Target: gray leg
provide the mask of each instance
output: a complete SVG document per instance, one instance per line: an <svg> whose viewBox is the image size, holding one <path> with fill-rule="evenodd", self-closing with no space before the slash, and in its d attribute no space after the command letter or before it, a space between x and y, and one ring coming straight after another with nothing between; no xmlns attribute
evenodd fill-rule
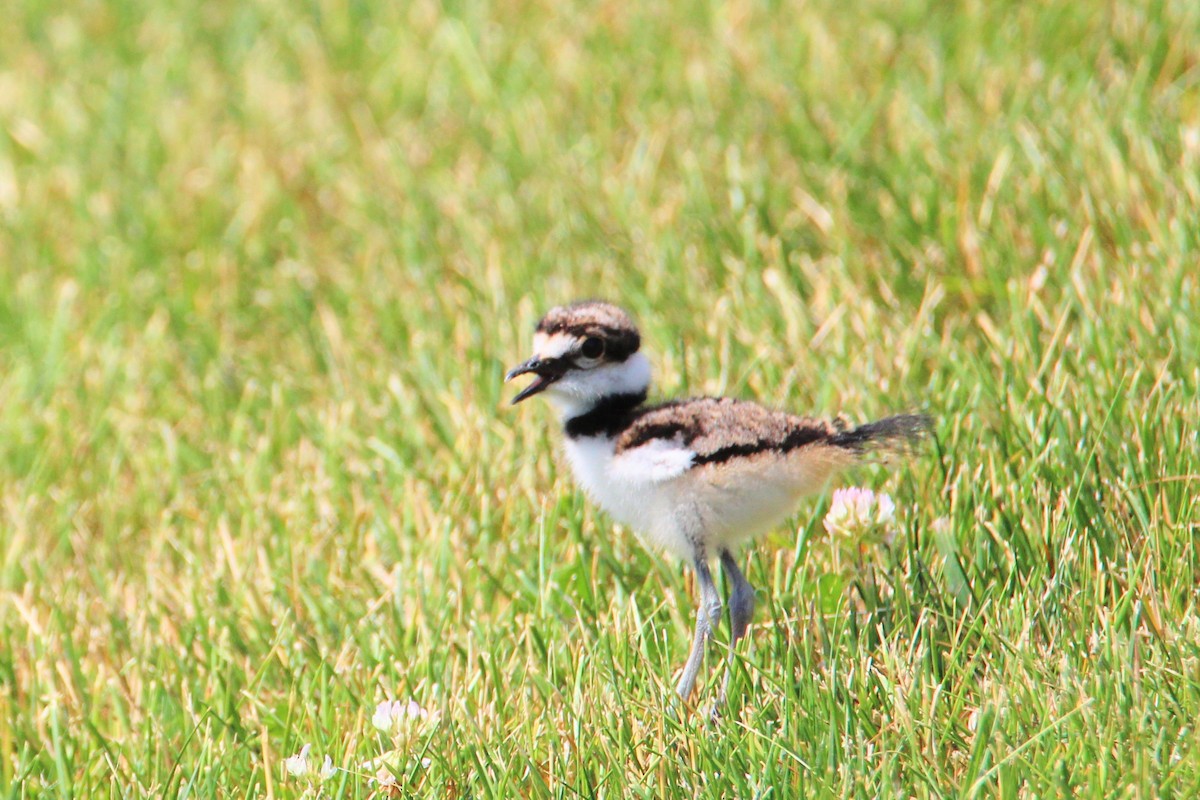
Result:
<svg viewBox="0 0 1200 800"><path fill-rule="evenodd" d="M703 662L707 640L720 619L721 601L706 560L703 556L698 556L694 563L700 596L695 633L691 651L676 687L677 694L684 700L688 698L694 688L699 670Z"/></svg>
<svg viewBox="0 0 1200 800"><path fill-rule="evenodd" d="M740 570L731 553L727 550L723 550L720 557L723 570L730 585L729 607L732 632L731 644L736 644L745 634L752 619L755 607L755 592Z"/></svg>
<svg viewBox="0 0 1200 800"><path fill-rule="evenodd" d="M754 612L755 604L755 592L740 570L731 553L727 550L722 550L720 557L722 568L730 585L729 607L731 624L730 662L727 666L719 697L713 711L714 716L725 701L732 670L733 647L746 633Z"/></svg>

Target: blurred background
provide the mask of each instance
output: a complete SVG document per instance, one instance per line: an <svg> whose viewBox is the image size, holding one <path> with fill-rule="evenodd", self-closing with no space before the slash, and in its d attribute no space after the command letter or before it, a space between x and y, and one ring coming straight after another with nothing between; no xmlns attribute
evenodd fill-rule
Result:
<svg viewBox="0 0 1200 800"><path fill-rule="evenodd" d="M300 794L279 763L306 743L365 774L381 747L363 723L378 700L412 696L441 717L434 729L394 745L405 791L494 796L661 796L673 788L748 796L892 791L1126 788L1175 794L1200 780L1191 723L1200 707L1194 665L1200 246L1200 7L1190 2L556 2L11 0L0 35L0 637L0 773L10 796L169 795ZM691 604L686 579L586 506L554 459L556 422L545 408L508 409L503 370L527 356L533 324L550 304L603 296L633 310L665 394L731 393L807 413L863 418L916 407L937 417L938 444L912 467L857 476L897 498L901 543L863 573L830 580L816 499L754 556L749 575L761 592L757 636L738 679L755 702L723 738L664 713L672 669L686 645ZM347 771L324 789L337 797L383 791Z"/></svg>

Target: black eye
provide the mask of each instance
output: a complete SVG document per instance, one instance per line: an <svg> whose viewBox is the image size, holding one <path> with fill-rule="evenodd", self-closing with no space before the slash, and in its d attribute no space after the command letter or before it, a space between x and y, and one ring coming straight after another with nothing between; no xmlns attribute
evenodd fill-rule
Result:
<svg viewBox="0 0 1200 800"><path fill-rule="evenodd" d="M581 347L581 352L584 357L591 359L599 358L604 353L604 341L597 337L588 337L583 343Z"/></svg>

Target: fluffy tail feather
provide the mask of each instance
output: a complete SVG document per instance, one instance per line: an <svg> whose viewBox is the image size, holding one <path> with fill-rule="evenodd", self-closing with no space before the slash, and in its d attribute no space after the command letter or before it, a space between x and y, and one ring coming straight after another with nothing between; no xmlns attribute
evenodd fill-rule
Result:
<svg viewBox="0 0 1200 800"><path fill-rule="evenodd" d="M875 451L896 452L906 452L912 450L931 432L933 419L929 416L922 414L903 414L892 416L853 428L842 430L830 437L829 444L851 452L859 457Z"/></svg>

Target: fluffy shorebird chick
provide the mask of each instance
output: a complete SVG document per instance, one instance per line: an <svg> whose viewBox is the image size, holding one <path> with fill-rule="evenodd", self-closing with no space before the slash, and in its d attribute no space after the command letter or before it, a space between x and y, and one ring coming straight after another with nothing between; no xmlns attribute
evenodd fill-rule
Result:
<svg viewBox="0 0 1200 800"><path fill-rule="evenodd" d="M515 404L542 392L562 416L566 453L577 483L614 519L629 526L648 545L676 555L694 568L700 595L694 639L675 690L686 701L695 686L707 642L720 619L722 603L709 564L718 559L730 586L729 607L733 645L745 635L754 611L755 594L734 559L734 548L782 521L793 511L799 497L821 490L834 475L880 449L902 450L927 432L929 417L908 414L893 416L855 428L770 410L745 400L707 397L646 404L652 369L640 349L640 334L627 312L606 302L583 302L550 310L536 326L533 356L507 373L506 381L531 373L535 380L514 397Z"/></svg>

